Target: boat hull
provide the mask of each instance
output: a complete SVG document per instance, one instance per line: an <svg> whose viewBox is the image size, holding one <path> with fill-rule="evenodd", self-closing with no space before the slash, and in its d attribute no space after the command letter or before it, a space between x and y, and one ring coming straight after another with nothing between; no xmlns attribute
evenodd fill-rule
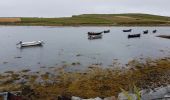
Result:
<svg viewBox="0 0 170 100"><path fill-rule="evenodd" d="M37 46L42 46L43 42L41 41L33 41L31 42L24 42L20 44L20 47L24 47Z"/></svg>
<svg viewBox="0 0 170 100"><path fill-rule="evenodd" d="M132 35L128 35L128 38L140 38L141 34L134 34Z"/></svg>
<svg viewBox="0 0 170 100"><path fill-rule="evenodd" d="M153 30L153 33L156 33L157 31L158 30Z"/></svg>
<svg viewBox="0 0 170 100"><path fill-rule="evenodd" d="M144 33L142 34L148 34L149 31L147 30L142 32Z"/></svg>
<svg viewBox="0 0 170 100"><path fill-rule="evenodd" d="M127 30L123 30L123 32L131 32L133 30L131 29Z"/></svg>
<svg viewBox="0 0 170 100"><path fill-rule="evenodd" d="M105 30L104 33L110 33L110 30Z"/></svg>
<svg viewBox="0 0 170 100"><path fill-rule="evenodd" d="M95 32L97 33L93 32L88 32L88 35L100 35L104 32Z"/></svg>

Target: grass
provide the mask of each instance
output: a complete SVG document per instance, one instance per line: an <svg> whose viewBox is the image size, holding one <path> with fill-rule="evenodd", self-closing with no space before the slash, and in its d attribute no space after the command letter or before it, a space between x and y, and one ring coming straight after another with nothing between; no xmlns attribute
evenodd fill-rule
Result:
<svg viewBox="0 0 170 100"><path fill-rule="evenodd" d="M13 23L7 22L0 22L0 24L5 25L29 25L52 26L111 26L128 25L141 25L139 26L145 25L149 26L154 25L170 25L170 17L154 15L146 14L131 13L127 14L84 14L75 16L75 15L71 17L55 18L43 18L31 17L27 17L19 18L22 20L18 22L11 22Z"/></svg>

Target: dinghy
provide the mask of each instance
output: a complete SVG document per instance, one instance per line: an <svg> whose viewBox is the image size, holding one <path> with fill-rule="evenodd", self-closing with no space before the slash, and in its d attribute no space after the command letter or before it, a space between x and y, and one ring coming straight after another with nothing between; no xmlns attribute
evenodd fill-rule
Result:
<svg viewBox="0 0 170 100"><path fill-rule="evenodd" d="M123 32L131 32L132 30L133 29L129 29L127 30L123 30Z"/></svg>
<svg viewBox="0 0 170 100"><path fill-rule="evenodd" d="M111 30L105 30L102 32L107 33L111 32L109 31Z"/></svg>
<svg viewBox="0 0 170 100"><path fill-rule="evenodd" d="M88 35L100 35L104 32L88 32Z"/></svg>
<svg viewBox="0 0 170 100"><path fill-rule="evenodd" d="M20 45L20 47L24 47L37 46L42 46L43 42L44 41L36 41L28 42L24 42L20 41L17 45Z"/></svg>
<svg viewBox="0 0 170 100"><path fill-rule="evenodd" d="M148 34L148 32L150 31L147 30L143 31L143 34Z"/></svg>
<svg viewBox="0 0 170 100"><path fill-rule="evenodd" d="M153 33L156 33L157 31L158 30L153 30Z"/></svg>
<svg viewBox="0 0 170 100"><path fill-rule="evenodd" d="M135 38L139 37L140 39L141 34L134 34L130 35L129 33L128 38L128 39L131 38Z"/></svg>

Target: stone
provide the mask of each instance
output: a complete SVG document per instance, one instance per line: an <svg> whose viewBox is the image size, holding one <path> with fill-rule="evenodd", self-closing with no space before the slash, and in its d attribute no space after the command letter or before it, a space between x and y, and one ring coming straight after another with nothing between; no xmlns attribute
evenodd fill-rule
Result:
<svg viewBox="0 0 170 100"><path fill-rule="evenodd" d="M110 96L112 97L107 97L103 99L105 100L116 100L116 97L114 96Z"/></svg>
<svg viewBox="0 0 170 100"><path fill-rule="evenodd" d="M57 100L71 100L71 98L66 96L58 96Z"/></svg>
<svg viewBox="0 0 170 100"><path fill-rule="evenodd" d="M128 100L128 97L122 92L118 94L118 100ZM128 93L128 94L131 98L131 100L137 100L137 96L136 95L132 93Z"/></svg>
<svg viewBox="0 0 170 100"><path fill-rule="evenodd" d="M13 58L17 59L18 57L18 59L23 57L18 56Z"/></svg>
<svg viewBox="0 0 170 100"><path fill-rule="evenodd" d="M169 100L170 98L170 92L168 95L167 93L164 97L165 100Z"/></svg>
<svg viewBox="0 0 170 100"><path fill-rule="evenodd" d="M170 91L170 86L166 86L168 87L162 87L156 88L153 90L148 91L146 90L142 90L141 93L142 100L149 100L162 99L166 97L164 96L168 96L168 94Z"/></svg>
<svg viewBox="0 0 170 100"><path fill-rule="evenodd" d="M154 66L153 67L157 66L157 63L152 62L151 64L150 62L150 66Z"/></svg>
<svg viewBox="0 0 170 100"><path fill-rule="evenodd" d="M73 96L72 95L71 100L83 100L79 97L77 97Z"/></svg>
<svg viewBox="0 0 170 100"><path fill-rule="evenodd" d="M97 97L96 98L84 99L81 100L103 100L101 98Z"/></svg>

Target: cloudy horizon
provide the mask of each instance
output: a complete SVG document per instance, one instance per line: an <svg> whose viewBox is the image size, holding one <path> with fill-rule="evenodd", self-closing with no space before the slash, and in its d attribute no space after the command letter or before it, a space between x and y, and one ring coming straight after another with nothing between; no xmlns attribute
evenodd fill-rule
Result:
<svg viewBox="0 0 170 100"><path fill-rule="evenodd" d="M1 11L0 17L68 17L73 15L88 14L109 14L128 13L142 13L158 15L166 16L170 16L170 12L169 10L170 8L169 3L170 5L170 0L123 0L92 0L47 0L2 0L0 4L0 13Z"/></svg>

